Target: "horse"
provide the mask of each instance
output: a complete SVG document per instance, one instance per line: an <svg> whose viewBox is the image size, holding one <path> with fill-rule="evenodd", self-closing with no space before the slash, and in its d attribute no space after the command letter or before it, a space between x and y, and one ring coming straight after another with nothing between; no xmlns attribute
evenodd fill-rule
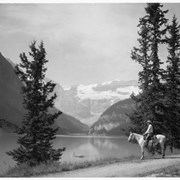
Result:
<svg viewBox="0 0 180 180"><path fill-rule="evenodd" d="M139 134L130 132L130 136L129 134L128 140L129 142L133 142L136 141L139 145L141 149L141 158L139 159L143 160L144 158L144 153L145 143L144 136ZM166 142L166 136L159 134L157 135L155 135L155 144L156 148L158 144L160 145L162 154L162 158L165 158Z"/></svg>

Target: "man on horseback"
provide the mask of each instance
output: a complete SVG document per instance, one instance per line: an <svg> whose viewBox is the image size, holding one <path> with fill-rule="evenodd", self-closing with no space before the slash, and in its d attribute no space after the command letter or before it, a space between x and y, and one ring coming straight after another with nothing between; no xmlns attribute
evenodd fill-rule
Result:
<svg viewBox="0 0 180 180"><path fill-rule="evenodd" d="M149 119L147 122L148 127L146 131L143 135L145 136L145 146L149 146L148 145L149 140L153 137L154 133L153 135L153 128L152 123Z"/></svg>

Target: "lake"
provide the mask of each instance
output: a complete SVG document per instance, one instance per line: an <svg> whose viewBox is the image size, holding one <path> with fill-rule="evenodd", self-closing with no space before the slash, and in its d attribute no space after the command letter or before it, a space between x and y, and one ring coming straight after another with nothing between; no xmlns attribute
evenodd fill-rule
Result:
<svg viewBox="0 0 180 180"><path fill-rule="evenodd" d="M102 137L96 136L98 137L88 136L57 136L57 137L54 141L54 146L55 148L59 148L66 147L66 151L63 153L62 158L62 162L79 162L89 160L95 160L101 158L124 158L132 156L140 156L140 147L136 144L131 143L127 141L127 138L123 137ZM6 154L6 152L11 150L17 147L17 136L8 134L10 135L1 135L0 138L0 159L1 157L0 166L0 173L5 172L8 168L13 166L15 165L15 161L13 161L11 157ZM165 154L169 154L169 149L168 147L168 152Z"/></svg>

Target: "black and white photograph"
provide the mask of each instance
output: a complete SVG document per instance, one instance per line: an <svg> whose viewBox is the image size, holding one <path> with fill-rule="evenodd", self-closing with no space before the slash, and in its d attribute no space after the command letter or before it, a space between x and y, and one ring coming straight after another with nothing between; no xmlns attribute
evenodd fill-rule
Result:
<svg viewBox="0 0 180 180"><path fill-rule="evenodd" d="M94 0L85 2L59 2L43 1L13 2L0 1L0 178L122 178L126 177L133 178L138 177L142 178L163 177L180 177L180 2L115 2Z"/></svg>

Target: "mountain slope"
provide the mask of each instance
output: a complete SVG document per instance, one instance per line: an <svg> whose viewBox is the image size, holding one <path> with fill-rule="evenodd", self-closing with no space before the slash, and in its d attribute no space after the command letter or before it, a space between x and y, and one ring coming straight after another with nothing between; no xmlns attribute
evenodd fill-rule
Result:
<svg viewBox="0 0 180 180"><path fill-rule="evenodd" d="M59 127L59 129L57 133L58 134L72 134L87 133L88 131L88 126L82 123L77 119L67 114L63 113L55 120L54 127ZM53 107L50 111L50 113L54 113L58 111L58 109L54 108Z"/></svg>
<svg viewBox="0 0 180 180"><path fill-rule="evenodd" d="M15 73L13 69L14 65L9 59L8 61L4 58L2 54L0 52L0 127L2 128L3 132L11 132L17 129L17 127L20 127L25 111L25 110L22 105L23 99L21 92L22 83L21 82L18 77ZM83 124L73 117L63 113L63 114L58 117L55 122L55 126L58 127L60 126L60 130L57 132L61 134L63 133L65 134L72 133L79 133L86 132L87 130L87 126ZM54 108L50 110L53 112L58 111L56 110L58 109Z"/></svg>
<svg viewBox="0 0 180 180"><path fill-rule="evenodd" d="M22 84L19 79L14 72L13 68L9 62L3 57L1 53L0 54L0 119L4 119L17 125L20 126L22 119L23 113L25 112L22 105L23 99L21 93L20 94L21 90Z"/></svg>
<svg viewBox="0 0 180 180"><path fill-rule="evenodd" d="M79 133L87 133L88 131L88 126L80 122L80 121L73 117L69 115L63 113L55 122L55 123L59 128L60 126L59 132L58 130L58 134L67 134L72 133L70 134Z"/></svg>
<svg viewBox="0 0 180 180"><path fill-rule="evenodd" d="M89 131L90 134L98 134L115 135L119 135L126 134L130 121L128 116L126 115L133 109L134 105L133 101L130 99L126 99L116 103L107 109L100 117L97 122L92 125Z"/></svg>

